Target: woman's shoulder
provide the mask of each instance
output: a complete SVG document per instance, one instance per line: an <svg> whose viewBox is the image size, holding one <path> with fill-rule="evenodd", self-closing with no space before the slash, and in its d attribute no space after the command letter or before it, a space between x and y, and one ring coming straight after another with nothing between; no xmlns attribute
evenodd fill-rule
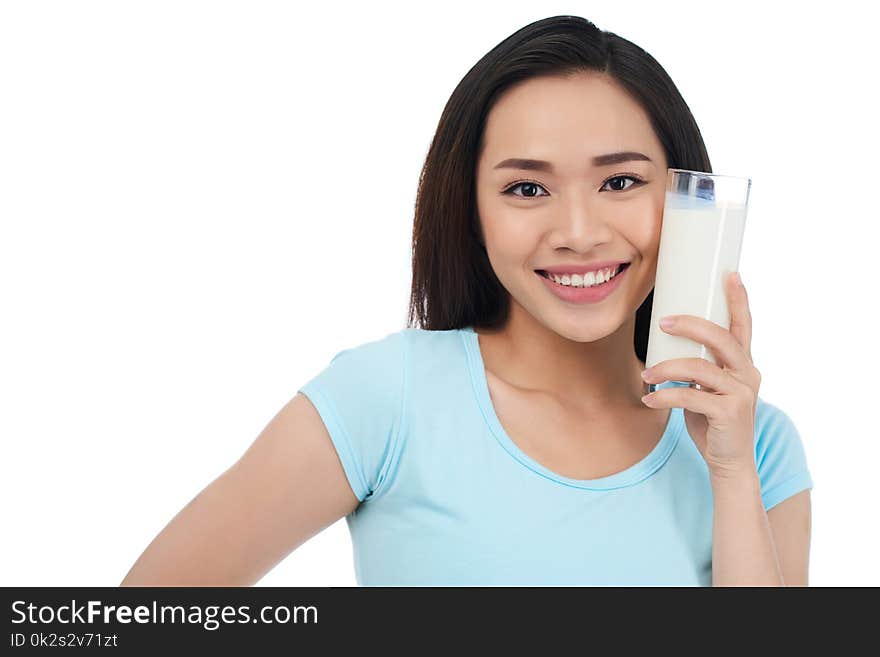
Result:
<svg viewBox="0 0 880 657"><path fill-rule="evenodd" d="M756 407L755 420L756 439L760 439L764 435L769 435L783 431L796 431L793 421L789 415L779 406L766 400L759 395L757 399Z"/></svg>
<svg viewBox="0 0 880 657"><path fill-rule="evenodd" d="M788 413L777 405L769 402L759 396L757 400L754 437L755 447L755 462L761 483L762 497L767 510L795 493L813 486L805 446L798 428Z"/></svg>

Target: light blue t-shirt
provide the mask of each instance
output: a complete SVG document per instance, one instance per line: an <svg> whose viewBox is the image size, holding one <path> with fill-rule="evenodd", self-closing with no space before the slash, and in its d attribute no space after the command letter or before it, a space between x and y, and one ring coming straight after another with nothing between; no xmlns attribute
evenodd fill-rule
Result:
<svg viewBox="0 0 880 657"><path fill-rule="evenodd" d="M352 539L356 580L362 586L481 586L486 585L711 586L713 496L707 466L687 432L682 408L674 408L661 439L644 459L623 471L593 480L578 480L556 474L525 454L507 435L493 409L476 332L469 328L441 331L407 328L335 354L328 366L300 389L313 403L325 423L350 484L361 503L346 519ZM813 484L797 428L784 412L759 398L756 417L755 451L764 507L768 509Z"/></svg>

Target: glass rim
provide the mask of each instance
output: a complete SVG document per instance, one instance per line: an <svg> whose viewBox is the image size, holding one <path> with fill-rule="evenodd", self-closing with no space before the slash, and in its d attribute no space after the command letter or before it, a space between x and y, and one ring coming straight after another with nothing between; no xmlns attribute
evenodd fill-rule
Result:
<svg viewBox="0 0 880 657"><path fill-rule="evenodd" d="M752 179L748 176L741 176L725 174L719 174L699 171L674 168L669 167L667 170L667 176L671 172L690 174L697 176L716 178L720 178L743 181L749 181L750 184Z"/></svg>

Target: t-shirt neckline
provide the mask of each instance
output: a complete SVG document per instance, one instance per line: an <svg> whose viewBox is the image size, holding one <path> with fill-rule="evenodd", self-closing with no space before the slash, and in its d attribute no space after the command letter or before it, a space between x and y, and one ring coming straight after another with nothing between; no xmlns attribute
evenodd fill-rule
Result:
<svg viewBox="0 0 880 657"><path fill-rule="evenodd" d="M482 414L492 434L506 451L521 464L544 477L567 486L592 490L607 490L635 485L653 474L667 461L677 445L683 426L683 415L681 408L672 408L664 433L651 452L638 462L623 470L604 477L593 479L576 479L563 476L547 468L523 452L507 434L496 413L490 397L483 358L480 349L477 333L469 326L460 330L467 358L469 374L476 399Z"/></svg>

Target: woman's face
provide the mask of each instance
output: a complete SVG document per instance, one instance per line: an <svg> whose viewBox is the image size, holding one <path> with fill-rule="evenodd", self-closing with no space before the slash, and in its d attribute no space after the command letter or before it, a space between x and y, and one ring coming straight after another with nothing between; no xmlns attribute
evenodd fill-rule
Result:
<svg viewBox="0 0 880 657"><path fill-rule="evenodd" d="M573 76L533 78L508 89L488 114L484 137L484 148L477 165L477 199L479 220L488 257L497 277L512 297L511 301L548 328L573 340L584 342L603 338L631 319L654 285L667 170L665 154L644 110L611 79L598 73L579 73ZM631 265L614 292L598 303L570 304L553 295L536 270L559 265L584 264L608 260L630 261ZM642 153L650 159L596 165L594 157L622 152ZM549 161L552 171L497 166L509 158Z"/></svg>

